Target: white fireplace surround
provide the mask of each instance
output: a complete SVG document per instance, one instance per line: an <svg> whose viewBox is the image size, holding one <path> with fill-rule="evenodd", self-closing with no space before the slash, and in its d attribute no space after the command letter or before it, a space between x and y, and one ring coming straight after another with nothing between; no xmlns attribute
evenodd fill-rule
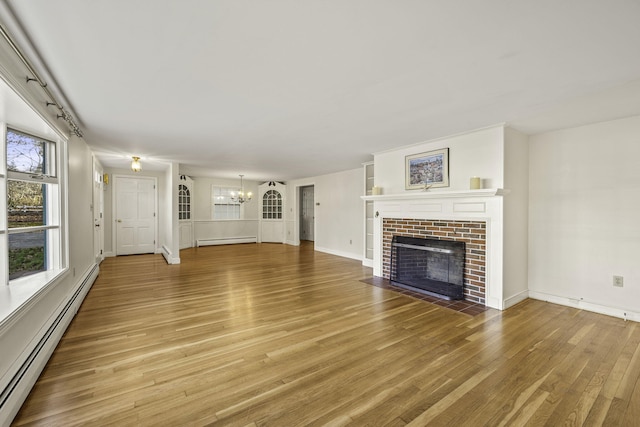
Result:
<svg viewBox="0 0 640 427"><path fill-rule="evenodd" d="M362 196L362 200L373 201L374 213L374 220L373 272L374 276L382 277L382 229L383 219L452 220L462 220L485 221L487 230L486 239L487 250L486 257L486 291L485 300L487 306L502 310L518 302L520 298L516 300L505 298L503 282L504 262L504 239L503 196L510 191L498 188L488 189L457 191L418 191L387 195Z"/></svg>

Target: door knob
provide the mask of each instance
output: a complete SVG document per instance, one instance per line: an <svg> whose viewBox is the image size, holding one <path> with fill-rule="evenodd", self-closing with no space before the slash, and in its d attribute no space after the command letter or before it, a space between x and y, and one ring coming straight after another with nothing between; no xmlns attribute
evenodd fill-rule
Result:
<svg viewBox="0 0 640 427"><path fill-rule="evenodd" d="M119 219L116 221L120 223L123 221L120 219Z"/></svg>

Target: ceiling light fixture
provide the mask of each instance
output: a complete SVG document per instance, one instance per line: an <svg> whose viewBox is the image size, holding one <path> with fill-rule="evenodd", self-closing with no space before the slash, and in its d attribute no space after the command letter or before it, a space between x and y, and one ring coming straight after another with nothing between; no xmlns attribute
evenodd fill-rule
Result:
<svg viewBox="0 0 640 427"><path fill-rule="evenodd" d="M133 172L139 172L143 169L142 168L140 161L140 157L134 156L131 158L133 159L131 163L131 168Z"/></svg>
<svg viewBox="0 0 640 427"><path fill-rule="evenodd" d="M251 192L247 192L245 196L243 185L243 176L245 175L240 174L241 182L241 187L240 191L236 194L235 192L231 192L231 200L234 202L240 203L241 204L247 201L250 201L252 197L252 193Z"/></svg>

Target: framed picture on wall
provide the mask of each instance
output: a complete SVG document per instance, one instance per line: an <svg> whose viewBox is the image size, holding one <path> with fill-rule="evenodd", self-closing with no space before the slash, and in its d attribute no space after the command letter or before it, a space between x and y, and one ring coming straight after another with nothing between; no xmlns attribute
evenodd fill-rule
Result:
<svg viewBox="0 0 640 427"><path fill-rule="evenodd" d="M406 175L405 184L405 189L422 189L436 187L449 187L449 148L441 149L413 155L406 156L405 175Z"/></svg>

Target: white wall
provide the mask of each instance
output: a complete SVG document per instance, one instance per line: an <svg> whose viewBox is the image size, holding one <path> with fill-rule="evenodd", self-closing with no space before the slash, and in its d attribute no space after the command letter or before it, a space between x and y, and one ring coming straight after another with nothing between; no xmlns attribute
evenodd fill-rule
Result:
<svg viewBox="0 0 640 427"><path fill-rule="evenodd" d="M640 258L640 151L640 116L536 135L530 138L529 249L529 287L531 296L618 315L631 311L640 321L640 271L638 267ZM624 276L624 288L612 287L612 275Z"/></svg>
<svg viewBox="0 0 640 427"><path fill-rule="evenodd" d="M407 191L421 191L419 190L405 190L405 157L411 155L449 147L450 186L446 188L436 188L429 190L433 192L451 190L468 190L470 177L475 176L482 177L482 188L503 188L503 125L493 127L409 146L384 152L374 153L375 171L374 181L376 186L382 187L383 194L398 194Z"/></svg>
<svg viewBox="0 0 640 427"><path fill-rule="evenodd" d="M503 298L506 308L528 297L528 225L529 147L528 136L506 127L504 142L504 187L510 191L503 199L503 228L504 232L503 281Z"/></svg>
<svg viewBox="0 0 640 427"><path fill-rule="evenodd" d="M179 163L171 163L168 167L165 174L165 190L164 205L159 205L159 209L163 212L164 222L163 220L164 232L159 233L162 237L160 243L165 260L170 264L180 264L179 249L179 232L178 209L178 195L179 167Z"/></svg>
<svg viewBox="0 0 640 427"><path fill-rule="evenodd" d="M350 258L361 260L363 253L363 235L364 223L363 202L360 197L364 194L364 183L363 170L359 168L342 172L297 180L287 181L287 224L286 235L287 243L299 245L299 190L301 186L314 185L315 214L315 250Z"/></svg>

